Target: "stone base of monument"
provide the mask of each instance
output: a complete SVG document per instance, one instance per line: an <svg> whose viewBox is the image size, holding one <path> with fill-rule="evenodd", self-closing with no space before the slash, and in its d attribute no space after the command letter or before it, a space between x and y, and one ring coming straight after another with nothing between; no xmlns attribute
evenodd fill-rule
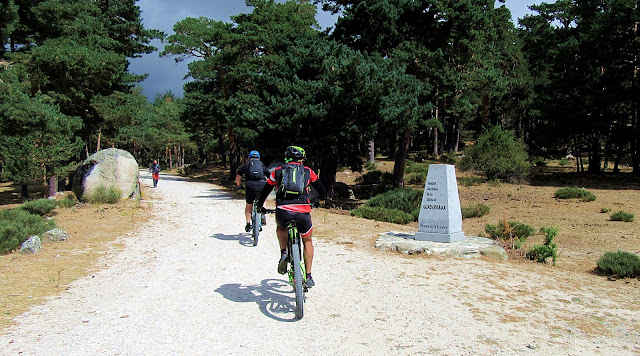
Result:
<svg viewBox="0 0 640 356"><path fill-rule="evenodd" d="M483 237L467 236L463 240L452 242L442 242L421 240L417 238L420 233L412 232L388 232L380 234L375 244L375 248L387 250L397 251L404 254L421 254L437 256L447 256L465 258L473 258L483 256L494 259L505 260L508 258L506 251L493 240Z"/></svg>
<svg viewBox="0 0 640 356"><path fill-rule="evenodd" d="M438 242L444 242L449 243L454 242L461 241L465 239L464 232L450 233L442 233L420 232L420 231L415 233L414 238L416 240Z"/></svg>

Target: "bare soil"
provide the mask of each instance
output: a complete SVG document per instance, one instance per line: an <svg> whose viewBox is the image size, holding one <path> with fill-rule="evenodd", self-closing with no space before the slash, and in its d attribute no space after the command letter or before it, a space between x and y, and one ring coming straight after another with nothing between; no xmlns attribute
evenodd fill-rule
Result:
<svg viewBox="0 0 640 356"><path fill-rule="evenodd" d="M538 229L543 226L556 226L560 229L556 241L560 253L556 265L537 263L513 256L507 262L487 261L495 266L485 276L477 262L452 262L457 269L463 263L471 268L470 274L486 280L487 290L480 292L463 288L471 282L452 273L451 280L460 284L452 293L466 300L481 299L484 304L493 305L500 311L500 306L510 300L532 299L502 316L504 323L518 323L531 316L531 308L542 308L542 304L570 305L588 302L553 294L556 289L587 290L594 295L607 295L607 303L618 303L633 311L630 318L612 315L615 305L607 304L603 313L586 318L575 318L567 313L559 317L548 309L541 309L538 317L561 318L556 321L569 323L587 335L607 335L612 325L636 323L639 310L631 301L640 299L640 280L611 278L598 274L596 262L605 251L622 250L640 254L640 228L637 220L640 213L640 181L627 173L616 176L609 174L591 176L573 173L571 168L552 166L540 170L531 182L526 184L498 184L484 183L468 187L458 185L462 207L481 202L491 207L490 213L480 218L463 220L465 235L482 235L486 224L497 224L501 219L516 220ZM131 233L145 224L153 225L149 204L128 201L115 205L98 206L82 204L70 209L56 209L54 217L58 226L66 229L72 237L66 242L45 243L39 253L32 255L12 254L0 257L0 331L15 323L15 318L28 310L65 290L73 281L106 267L100 257L117 254L123 247L116 239ZM403 256L375 250L373 245L379 233L390 231L416 231L417 224L399 225L350 217L348 211L337 207L332 209L318 209L314 211L315 238L320 241L362 251L375 258L422 259L426 256ZM554 199L553 192L564 186L583 186L598 197L592 202ZM221 184L226 173L219 168L192 173L191 179ZM613 212L621 210L635 214L636 220L630 223L610 221L608 213L601 213L601 208L609 208ZM15 198L15 187L4 185L1 193L7 208L19 202ZM505 286L508 282L496 282L496 273L508 278L516 278L527 287L514 290ZM338 173L338 180L351 185L361 173L345 170ZM484 319L491 310L477 308L472 302L464 302L476 319ZM539 234L529 239L529 245L542 242L543 236ZM525 282L529 274L548 278ZM393 163L381 160L381 167L388 169ZM440 273L451 273L449 265L441 267ZM551 299L539 299L546 288ZM242 199L242 194L230 190L236 198ZM466 172L458 172L458 176L467 176ZM596 301L590 301L589 307L596 305ZM640 352L638 346L630 352ZM493 340L483 340L490 345Z"/></svg>

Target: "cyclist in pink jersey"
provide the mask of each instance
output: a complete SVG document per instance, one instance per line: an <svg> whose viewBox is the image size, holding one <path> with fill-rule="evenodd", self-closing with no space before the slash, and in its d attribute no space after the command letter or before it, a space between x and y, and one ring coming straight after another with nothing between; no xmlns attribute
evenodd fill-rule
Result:
<svg viewBox="0 0 640 356"><path fill-rule="evenodd" d="M296 146L288 146L284 154L286 163L272 171L258 201L258 207L262 208L266 198L274 187L279 188L276 192L276 210L275 217L277 234L281 251L281 255L278 265L278 273L283 274L287 273L287 255L286 251L288 235L287 228L289 222L295 220L304 245L304 259L307 276L307 288L315 285L311 275L311 271L314 252L312 237L313 227L311 217L311 204L309 196L309 185L313 186L318 193L318 200L321 204L325 198L326 192L316 173L311 168L304 166L303 161L307 157L303 148ZM305 188L303 193L295 197L288 197L281 191L280 187L283 177L283 171L287 165L300 165L304 168Z"/></svg>

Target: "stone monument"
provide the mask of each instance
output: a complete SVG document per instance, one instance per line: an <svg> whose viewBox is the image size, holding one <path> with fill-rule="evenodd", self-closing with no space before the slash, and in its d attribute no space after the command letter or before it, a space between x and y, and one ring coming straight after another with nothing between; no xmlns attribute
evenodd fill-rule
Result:
<svg viewBox="0 0 640 356"><path fill-rule="evenodd" d="M415 235L416 240L440 242L456 242L466 239L462 230L462 217L458 190L454 166L445 164L430 164L428 172L419 215L418 222L419 226L418 231Z"/></svg>

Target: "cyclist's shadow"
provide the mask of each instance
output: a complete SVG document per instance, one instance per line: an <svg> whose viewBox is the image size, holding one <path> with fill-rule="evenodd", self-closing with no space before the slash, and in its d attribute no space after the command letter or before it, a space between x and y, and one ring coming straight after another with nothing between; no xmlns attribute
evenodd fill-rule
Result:
<svg viewBox="0 0 640 356"><path fill-rule="evenodd" d="M282 280L272 279L267 279L262 281L260 285L249 285L245 286L238 284L226 284L218 287L215 291L221 294L226 299L236 302L253 302L257 303L261 312L265 315L276 320L289 322L298 320L295 315L294 294L291 285Z"/></svg>
<svg viewBox="0 0 640 356"><path fill-rule="evenodd" d="M229 241L237 240L238 241L240 245L253 247L252 238L250 233L246 233L242 232L244 233L239 233L234 235L230 235L219 233L212 235L211 237L218 239L218 240Z"/></svg>

